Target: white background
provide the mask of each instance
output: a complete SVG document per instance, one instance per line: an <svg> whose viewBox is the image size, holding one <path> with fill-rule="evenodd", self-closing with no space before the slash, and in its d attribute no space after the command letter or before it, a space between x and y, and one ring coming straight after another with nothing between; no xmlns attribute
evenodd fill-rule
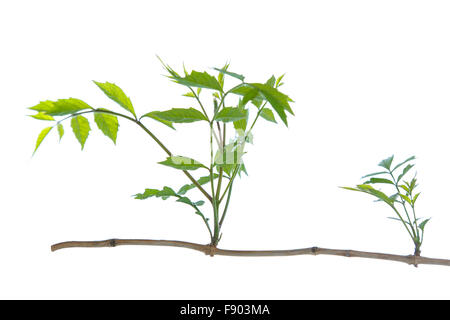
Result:
<svg viewBox="0 0 450 320"><path fill-rule="evenodd" d="M337 186L357 184L361 176L376 170L378 161L395 153L397 161L415 154L421 192L418 215L433 218L426 229L423 256L450 258L450 210L448 206L450 114L450 3L443 1L106 1L2 1L0 7L0 77L1 99L0 136L0 298L128 298L151 299L190 298L214 299L410 298L450 298L450 268L437 266L414 267L394 262L323 256L268 258L207 257L198 252L178 248L124 247L109 249L73 249L50 253L50 245L59 241L117 238L173 239L205 243L209 240L199 217L178 203L156 199L137 201L130 196L149 187L180 186L188 181L178 171L155 164L165 158L164 152L137 127L122 120L116 147L91 123L93 129L83 152L66 123L66 133L60 144L55 131L48 136L35 156L31 157L37 135L47 123L29 118L29 108L42 100L78 97L95 107L121 109L100 92L90 80L117 82L130 97L138 114L154 110L194 106L194 102L181 96L185 89L165 78L156 53L180 72L184 61L188 69L209 70L231 60L230 70L247 76L248 81L263 82L273 74L287 73L282 91L294 98L295 115L288 128L261 121L255 128L255 142L245 157L249 175L237 183L220 247L232 249L283 249L316 246L405 254L412 254L413 246L399 223L386 219L391 209L364 195L341 190ZM148 126L175 152L207 162L208 125L177 125L177 132L146 119ZM212 107L206 90L202 98Z"/></svg>

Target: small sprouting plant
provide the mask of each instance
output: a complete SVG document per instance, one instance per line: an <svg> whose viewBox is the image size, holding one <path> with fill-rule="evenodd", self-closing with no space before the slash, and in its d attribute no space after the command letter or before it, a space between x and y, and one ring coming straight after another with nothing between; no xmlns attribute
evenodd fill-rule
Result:
<svg viewBox="0 0 450 320"><path fill-rule="evenodd" d="M362 184L356 186L356 188L344 187L344 189L366 193L377 198L377 201L382 201L391 207L396 216L388 218L400 222L407 232L414 244L415 249L414 254L420 257L420 249L422 245L424 237L424 230L426 225L430 219L424 219L416 217L416 202L421 192L416 192L416 188L418 187L416 173L411 179L407 180L405 178L414 166L411 162L416 158L413 156L400 163L395 166L392 165L394 156L390 156L379 163L379 166L385 169L385 170L363 176L362 179L370 178ZM392 190L389 196L385 193L372 187L373 184L380 185L389 185Z"/></svg>
<svg viewBox="0 0 450 320"><path fill-rule="evenodd" d="M39 135L36 143L35 152L52 129L56 128L61 139L64 134L63 122L69 121L74 134L83 149L91 129L89 121L85 116L92 115L98 128L115 143L119 126L119 118L135 123L140 127L164 150L168 157L159 163L181 171L187 176L190 182L177 190L167 186L160 189L150 188L141 193L135 195L135 199L146 199L154 196L164 200L171 198L192 208L195 214L199 215L206 226L210 239L210 245L216 247L221 238L221 230L228 210L235 178L246 172L243 158L246 143L252 143L253 137L252 132L257 121L261 118L276 123L273 110L287 127L287 113L293 114L290 104L293 100L278 90L282 84L283 75L278 77L272 76L264 83L245 82L244 76L229 71L229 62L222 68L214 68L217 73L217 77L206 72L188 71L185 68L183 76L161 61L168 74L168 79L189 89L184 95L198 105L196 107L178 108L162 111L149 111L138 117L130 99L117 84L94 82L106 95L124 109L126 114L102 108L95 108L81 100L73 98L44 101L30 108L38 113L31 116L39 120L52 121L52 126L45 127ZM153 132L153 125L148 126L142 121L150 118L175 130L174 124L184 124L204 121L208 123L209 127L205 141L209 141L210 156L207 162L194 160L195 155L179 156L172 153L168 148ZM194 201L187 196L188 191L196 188L203 194L204 200ZM225 75L237 83L230 88L225 88ZM205 200L211 204L210 214L201 208ZM194 177L191 171L204 171L202 175ZM204 93L205 89L211 91L211 95ZM210 101L209 107L204 101Z"/></svg>

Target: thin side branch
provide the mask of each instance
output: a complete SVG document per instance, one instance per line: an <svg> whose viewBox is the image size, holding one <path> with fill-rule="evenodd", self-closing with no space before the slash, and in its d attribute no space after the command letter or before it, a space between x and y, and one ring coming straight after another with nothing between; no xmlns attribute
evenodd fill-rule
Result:
<svg viewBox="0 0 450 320"><path fill-rule="evenodd" d="M113 247L127 245L164 246L186 248L202 252L211 256L217 255L228 256L255 257L280 256L311 255L330 255L348 257L354 257L374 259L394 261L401 262L416 266L420 264L437 265L450 266L450 260L446 259L438 259L412 255L399 255L351 250L333 249L314 247L301 249L283 250L269 250L255 251L233 250L220 249L210 245L205 245L181 241L161 240L119 239L112 239L101 241L75 241L58 243L52 246L50 250L54 251L66 248L78 248L82 247L86 248Z"/></svg>

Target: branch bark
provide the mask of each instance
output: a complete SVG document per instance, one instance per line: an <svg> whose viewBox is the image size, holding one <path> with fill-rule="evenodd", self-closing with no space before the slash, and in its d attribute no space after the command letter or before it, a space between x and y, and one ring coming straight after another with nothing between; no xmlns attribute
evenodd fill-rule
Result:
<svg viewBox="0 0 450 320"><path fill-rule="evenodd" d="M211 257L215 255L230 256L253 257L282 256L309 255L328 255L348 257L355 257L393 261L407 263L407 264L417 266L421 264L450 266L450 260L444 259L429 258L415 255L400 255L381 253L368 252L352 250L332 249L313 247L300 249L284 250L263 250L259 251L233 250L220 249L211 245L204 245L190 242L166 240L123 239L110 239L101 241L74 241L58 243L52 246L50 250L54 251L66 248L87 248L112 247L128 245L163 246L186 248L202 252Z"/></svg>

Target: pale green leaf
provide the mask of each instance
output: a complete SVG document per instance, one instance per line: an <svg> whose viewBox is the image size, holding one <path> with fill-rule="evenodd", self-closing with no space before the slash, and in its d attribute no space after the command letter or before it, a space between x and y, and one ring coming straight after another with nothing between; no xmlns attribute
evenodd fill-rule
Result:
<svg viewBox="0 0 450 320"><path fill-rule="evenodd" d="M64 128L62 124L60 123L58 123L57 126L59 137L60 141L61 140L64 134Z"/></svg>
<svg viewBox="0 0 450 320"><path fill-rule="evenodd" d="M206 166L195 160L190 158L179 156L170 156L165 160L161 162L158 163L164 165L177 169L182 170L196 170L203 167L204 168L208 169Z"/></svg>
<svg viewBox="0 0 450 320"><path fill-rule="evenodd" d="M392 170L393 171L394 171L398 168L404 164L408 162L416 159L415 156L412 156L410 157L404 161L395 166Z"/></svg>
<svg viewBox="0 0 450 320"><path fill-rule="evenodd" d="M183 195L187 193L190 190L196 188L195 184L185 184L179 189L178 193L179 195ZM210 182L211 181L211 177L210 175L199 178L197 181L200 185L203 185ZM214 180L220 176L218 174L214 174L213 177Z"/></svg>
<svg viewBox="0 0 450 320"><path fill-rule="evenodd" d="M81 145L82 151L84 148L84 146L88 136L91 129L89 123L89 121L84 117L80 115L72 118L71 122L71 126L73 130L75 136Z"/></svg>
<svg viewBox="0 0 450 320"><path fill-rule="evenodd" d="M266 108L265 108L261 111L260 115L262 118L268 121L272 122L277 123L277 122L273 113L270 109Z"/></svg>
<svg viewBox="0 0 450 320"><path fill-rule="evenodd" d="M30 115L30 117L34 118L34 119L50 121L53 121L54 119L53 117L47 114L42 112L38 112L38 113L34 115Z"/></svg>
<svg viewBox="0 0 450 320"><path fill-rule="evenodd" d="M46 114L52 116L60 116L77 113L77 112L88 109L93 109L88 104L83 101L79 99L73 98L69 98L67 99L60 99L56 101L44 101L35 106L30 108L30 109L38 111Z"/></svg>
<svg viewBox="0 0 450 320"><path fill-rule="evenodd" d="M94 81L94 82L109 98L117 103L122 107L131 113L136 117L135 113L134 108L130 99L123 91L120 87L113 83L108 82L102 83Z"/></svg>
<svg viewBox="0 0 450 320"><path fill-rule="evenodd" d="M94 119L99 129L116 144L116 141L118 129L119 126L118 119L116 116L104 113L98 112L97 111L94 115Z"/></svg>
<svg viewBox="0 0 450 320"><path fill-rule="evenodd" d="M240 120L247 118L247 113L243 110L238 107L225 107L217 113L214 120L224 122L232 122Z"/></svg>
<svg viewBox="0 0 450 320"><path fill-rule="evenodd" d="M229 76L233 77L242 81L244 81L245 77L244 76L233 72L227 71L228 67L228 65L227 64L225 69L225 67L221 69L217 68L214 68L215 70L220 72L221 74L225 74Z"/></svg>
<svg viewBox="0 0 450 320"><path fill-rule="evenodd" d="M392 156L385 159L381 161L378 165L388 170L390 170L390 168L394 157L392 154Z"/></svg>
<svg viewBox="0 0 450 320"><path fill-rule="evenodd" d="M197 121L206 121L208 120L203 113L193 108L187 108L189 109L181 108L175 108L165 111L156 111L151 114L158 116L157 117L160 119L175 123L189 123Z"/></svg>
<svg viewBox="0 0 450 320"><path fill-rule="evenodd" d="M47 127L42 130L38 136L33 154L35 153L41 144L42 142L51 130L54 127Z"/></svg>
<svg viewBox="0 0 450 320"><path fill-rule="evenodd" d="M147 117L157 121L164 124L165 125L175 130L174 125L173 127L173 122L165 120L159 117L160 111L155 111L144 114L141 118Z"/></svg>

